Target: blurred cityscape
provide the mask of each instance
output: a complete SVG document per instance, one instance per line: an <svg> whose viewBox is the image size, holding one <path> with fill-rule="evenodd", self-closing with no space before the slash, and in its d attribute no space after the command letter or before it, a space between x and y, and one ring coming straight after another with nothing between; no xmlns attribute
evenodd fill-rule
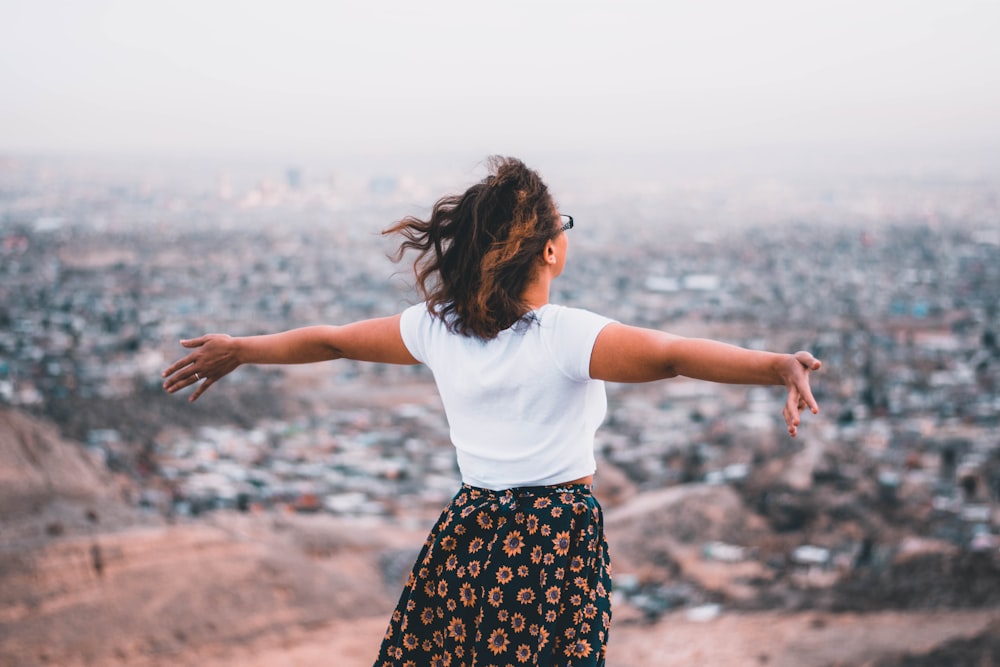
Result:
<svg viewBox="0 0 1000 667"><path fill-rule="evenodd" d="M756 578L754 605L818 604L793 595L868 570L884 573L901 559L920 556L977 558L974 572L1000 572L1000 193L995 183L930 176L808 185L771 179L738 188L693 181L651 186L640 178L631 191L573 181L555 197L576 220L566 272L554 286L553 302L592 309L622 322L776 351L811 350L825 365L813 379L821 415L805 415L798 439L787 438L781 416L782 394L775 388L731 387L682 379L650 385L609 385L609 415L598 435L598 484L636 494L689 486L730 488L767 527L766 538L748 527L698 545L701 561L759 563L773 574ZM315 179L297 167L243 182L225 174L150 184L128 169L81 173L62 163L8 159L0 161L0 403L54 422L103 465L129 480L130 503L148 513L180 520L223 510L381 517L425 526L457 488L458 477L440 404L426 369L337 362L312 367L239 369L193 405L161 391L160 371L185 352L176 341L212 331L243 335L392 314L415 300L407 261L390 262L396 243L378 233L404 214L424 214L436 197L463 188L469 180L448 173ZM711 613L720 596L623 572L615 585L635 609L654 616L681 605ZM1000 602L996 582L938 591L938 602L959 607ZM865 604L863 576L830 605Z"/></svg>

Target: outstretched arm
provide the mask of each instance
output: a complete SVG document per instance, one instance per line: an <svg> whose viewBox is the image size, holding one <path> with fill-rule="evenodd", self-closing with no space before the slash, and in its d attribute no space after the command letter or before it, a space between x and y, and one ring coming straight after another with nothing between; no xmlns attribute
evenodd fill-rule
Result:
<svg viewBox="0 0 1000 667"><path fill-rule="evenodd" d="M189 354L175 362L163 372L165 390L172 393L201 381L200 385L188 400L195 401L213 384L242 364L301 364L346 358L362 361L402 364L418 364L404 345L400 332L400 315L360 321L341 326L315 326L295 329L276 334L242 337L233 337L223 334L208 334L198 338L180 341L183 346L192 350Z"/></svg>
<svg viewBox="0 0 1000 667"><path fill-rule="evenodd" d="M802 410L808 409L815 413L820 411L809 386L809 373L820 368L822 364L807 352L798 352L793 355L751 350L707 339L687 338L653 330L613 323L605 327L596 340L591 359L590 373L592 378L618 382L647 382L679 376L731 384L781 385L786 387L788 394L783 413L790 435L796 436Z"/></svg>

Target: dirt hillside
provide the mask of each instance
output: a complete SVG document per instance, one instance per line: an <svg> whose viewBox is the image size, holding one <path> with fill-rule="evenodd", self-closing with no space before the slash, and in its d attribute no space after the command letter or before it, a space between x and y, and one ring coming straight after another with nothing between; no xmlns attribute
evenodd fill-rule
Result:
<svg viewBox="0 0 1000 667"><path fill-rule="evenodd" d="M54 429L21 413L0 412L0 666L267 667L370 666L401 583L420 546L430 519L404 522L390 518L348 519L321 515L215 512L196 520L170 522L129 506L130 485L105 470L81 445L59 438ZM598 489L605 507L616 578L615 624L609 648L609 667L695 665L800 667L995 664L1000 612L996 608L876 609L866 612L834 613L826 609L760 609L753 596L771 575L757 563L708 560L703 553L706 540L768 540L770 528L727 486L691 485L640 493L610 466Z"/></svg>

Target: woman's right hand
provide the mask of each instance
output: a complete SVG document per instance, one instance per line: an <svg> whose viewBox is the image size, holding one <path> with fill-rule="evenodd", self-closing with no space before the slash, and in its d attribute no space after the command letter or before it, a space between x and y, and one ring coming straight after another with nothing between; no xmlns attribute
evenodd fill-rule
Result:
<svg viewBox="0 0 1000 667"><path fill-rule="evenodd" d="M171 394L200 382L200 384L188 400L194 402L211 386L220 379L234 370L241 364L236 353L236 340L230 336L225 334L208 334L197 338L180 341L181 345L194 350L171 365L162 373L164 389Z"/></svg>

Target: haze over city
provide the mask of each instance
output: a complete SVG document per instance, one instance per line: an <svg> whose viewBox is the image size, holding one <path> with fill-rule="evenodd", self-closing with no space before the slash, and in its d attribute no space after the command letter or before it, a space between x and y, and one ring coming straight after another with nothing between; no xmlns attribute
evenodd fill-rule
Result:
<svg viewBox="0 0 1000 667"><path fill-rule="evenodd" d="M558 163L598 172L659 165L717 174L729 170L958 170L975 177L995 165L1000 137L1000 47L993 30L1000 22L1000 4L970 0L947 2L860 1L809 3L774 0L758 3L549 2L465 3L443 0L415 3L393 0L372 3L142 2L44 0L30 3L3 0L0 45L0 153L195 159L262 158L303 164L342 161L346 158L448 160L465 170L488 153L516 154L542 170Z"/></svg>

